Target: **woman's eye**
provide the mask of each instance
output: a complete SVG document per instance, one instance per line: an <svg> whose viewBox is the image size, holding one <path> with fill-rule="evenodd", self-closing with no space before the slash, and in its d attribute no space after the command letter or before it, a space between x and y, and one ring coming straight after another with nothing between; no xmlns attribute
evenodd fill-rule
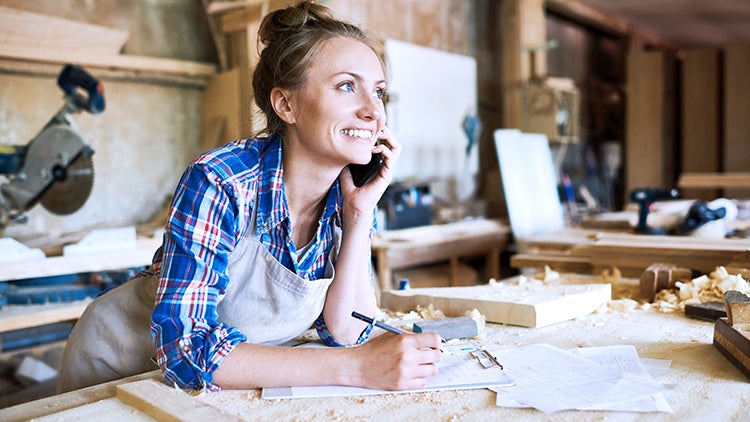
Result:
<svg viewBox="0 0 750 422"><path fill-rule="evenodd" d="M354 87L353 83L349 82L345 82L339 85L339 89L343 90L347 92L352 92L354 91Z"/></svg>
<svg viewBox="0 0 750 422"><path fill-rule="evenodd" d="M381 88L380 88L375 91L375 96L379 99L383 100L386 98L387 94L386 90Z"/></svg>

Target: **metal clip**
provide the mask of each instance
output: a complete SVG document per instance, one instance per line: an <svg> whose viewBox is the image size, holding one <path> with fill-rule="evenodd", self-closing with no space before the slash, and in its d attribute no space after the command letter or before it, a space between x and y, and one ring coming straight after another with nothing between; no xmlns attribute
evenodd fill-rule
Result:
<svg viewBox="0 0 750 422"><path fill-rule="evenodd" d="M503 365L489 352L485 348L480 351L474 351L470 352L471 356L476 359L480 366L484 369L488 369L493 367L497 367L501 370L503 370Z"/></svg>

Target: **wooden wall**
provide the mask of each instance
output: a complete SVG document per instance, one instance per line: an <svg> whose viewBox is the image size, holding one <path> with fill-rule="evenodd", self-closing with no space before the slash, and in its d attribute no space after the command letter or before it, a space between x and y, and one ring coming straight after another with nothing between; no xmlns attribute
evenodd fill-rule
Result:
<svg viewBox="0 0 750 422"><path fill-rule="evenodd" d="M682 88L683 103L682 112L682 137L681 171L688 173L713 173L718 175L729 173L746 173L750 172L750 104L750 77L746 74L750 63L750 44L733 44L718 48L706 48L686 51L682 66L683 79ZM691 197L708 200L721 196L745 199L750 198L750 189L717 187L712 188L686 189L684 193Z"/></svg>

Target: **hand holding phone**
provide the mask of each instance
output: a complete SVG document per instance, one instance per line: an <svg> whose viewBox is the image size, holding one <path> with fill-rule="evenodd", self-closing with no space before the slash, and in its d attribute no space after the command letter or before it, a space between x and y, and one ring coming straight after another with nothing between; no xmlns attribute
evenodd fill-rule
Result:
<svg viewBox="0 0 750 422"><path fill-rule="evenodd" d="M372 154L372 157L369 163L363 165L357 164L350 164L349 166L353 181L356 187L361 187L373 178L378 172L383 164L383 158L381 153Z"/></svg>

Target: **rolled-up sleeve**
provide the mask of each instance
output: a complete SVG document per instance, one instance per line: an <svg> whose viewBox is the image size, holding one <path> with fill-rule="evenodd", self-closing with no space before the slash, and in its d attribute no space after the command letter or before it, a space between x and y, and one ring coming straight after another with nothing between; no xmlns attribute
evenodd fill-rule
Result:
<svg viewBox="0 0 750 422"><path fill-rule="evenodd" d="M157 292L155 309L151 321L151 331L155 344L157 361L167 380L184 389L219 389L212 382L212 375L222 361L239 343L247 339L238 329L218 322L217 307L226 290L229 281L227 273L228 256L244 230L237 216L240 212L233 192L203 166L192 164L185 173L176 191L165 233L159 288Z"/></svg>

